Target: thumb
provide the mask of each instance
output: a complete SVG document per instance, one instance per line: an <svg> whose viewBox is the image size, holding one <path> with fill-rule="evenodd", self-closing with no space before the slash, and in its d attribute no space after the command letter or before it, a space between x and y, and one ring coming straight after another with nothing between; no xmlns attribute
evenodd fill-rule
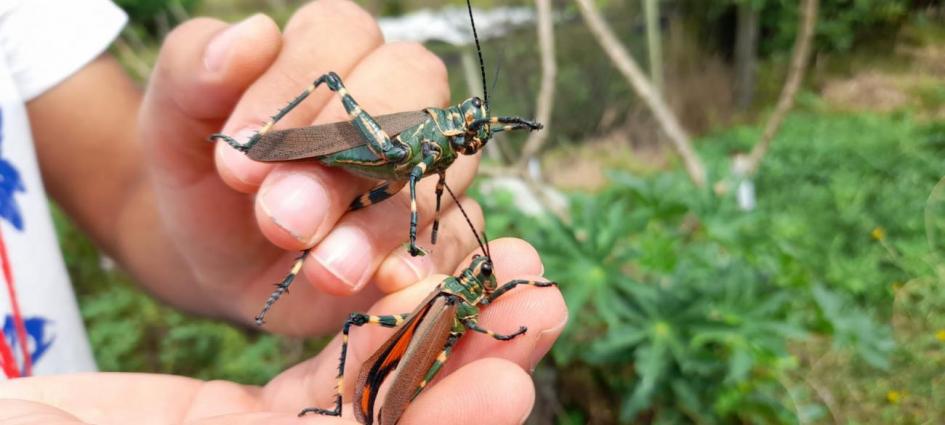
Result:
<svg viewBox="0 0 945 425"><path fill-rule="evenodd" d="M274 60L281 47L281 37L277 25L267 16L258 13L232 26L210 18L194 19L179 26L166 37L151 79L139 117L145 152L150 155L158 185L183 186L214 171L211 143L201 143L211 133L220 129L244 91Z"/></svg>

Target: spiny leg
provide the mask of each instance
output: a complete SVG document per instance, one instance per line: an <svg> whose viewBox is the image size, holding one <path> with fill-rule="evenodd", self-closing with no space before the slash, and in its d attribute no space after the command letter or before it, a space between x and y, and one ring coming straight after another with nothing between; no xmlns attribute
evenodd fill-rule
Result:
<svg viewBox="0 0 945 425"><path fill-rule="evenodd" d="M485 329L480 327L474 319L466 319L462 321L466 328L477 332L482 333L491 337L498 340L507 341L525 333L528 327L522 326L515 332L511 334L505 335L496 333L490 330Z"/></svg>
<svg viewBox="0 0 945 425"><path fill-rule="evenodd" d="M497 116L476 120L470 125L471 129L477 130L480 126L488 124L493 133L521 129L529 130L530 131L543 129L543 125L520 117L508 116ZM498 126L498 124L503 124L502 126Z"/></svg>
<svg viewBox="0 0 945 425"><path fill-rule="evenodd" d="M331 410L312 407L303 409L298 415L300 417L310 413L315 413L323 415L336 416L341 416L342 397L344 390L343 381L350 327L353 325L359 327L366 324L374 324L386 327L395 327L401 325L410 313L395 315L376 316L359 313L352 313L343 325L342 333L343 337L337 379L335 407Z"/></svg>
<svg viewBox="0 0 945 425"><path fill-rule="evenodd" d="M444 364L447 360L451 352L454 345L463 334L462 333L452 332L449 337L442 351L437 357L435 361L426 374L423 380L418 385L411 399L412 400L417 397L429 382L433 380Z"/></svg>
<svg viewBox="0 0 945 425"><path fill-rule="evenodd" d="M441 199L445 185L445 172L440 172L435 191L436 200L436 204L432 228L431 245L435 245L437 240L439 224L440 224L439 220L441 204Z"/></svg>
<svg viewBox="0 0 945 425"><path fill-rule="evenodd" d="M262 326L264 323L264 317L271 309L275 302L279 300L283 294L287 293L290 286L300 271L304 261L311 249L311 248L302 251L295 261L290 271L281 282L276 284L276 288L267 300L261 311L255 318L257 326ZM381 201L399 192L406 184L406 182L400 181L390 181L381 184L353 201L348 210L351 211L359 209Z"/></svg>
<svg viewBox="0 0 945 425"><path fill-rule="evenodd" d="M521 280L513 280L503 285L490 294L488 296L482 303L484 304L488 304L495 300L495 299L519 285L527 285L539 287L557 286L557 282L547 281Z"/></svg>
<svg viewBox="0 0 945 425"><path fill-rule="evenodd" d="M217 133L210 136L211 140L218 139L222 140L238 150L246 152L259 141L262 136L270 131L276 123L308 97L317 87L324 83L328 85L329 89L341 95L343 105L351 118L353 124L359 131L373 153L383 159L397 162L403 159L407 152L401 144L393 144L389 136L371 116L362 110L358 104L350 95L337 74L332 71L319 77L308 87L285 107L281 109L253 135L246 144L241 144L234 139L221 133Z"/></svg>
<svg viewBox="0 0 945 425"><path fill-rule="evenodd" d="M311 249L311 248L301 251L300 255L296 258L290 271L283 279L282 281L276 284L276 288L271 294L265 303L262 309L255 318L255 322L257 326L261 326L265 323L264 320L265 316L275 303L284 293L288 293L289 287L292 283L300 271L304 261Z"/></svg>
<svg viewBox="0 0 945 425"><path fill-rule="evenodd" d="M380 184L364 194L355 199L349 206L348 211L352 211L360 209L385 200L399 192L406 184L406 181L387 181Z"/></svg>
<svg viewBox="0 0 945 425"><path fill-rule="evenodd" d="M282 108L253 135L246 144L241 144L231 137L221 133L215 133L210 136L210 140L219 139L224 141L231 146L236 149L243 152L247 151L258 142L261 137L272 129L276 123L280 120L303 101L320 85L326 81L326 77L335 73L329 73L318 78L301 93Z"/></svg>

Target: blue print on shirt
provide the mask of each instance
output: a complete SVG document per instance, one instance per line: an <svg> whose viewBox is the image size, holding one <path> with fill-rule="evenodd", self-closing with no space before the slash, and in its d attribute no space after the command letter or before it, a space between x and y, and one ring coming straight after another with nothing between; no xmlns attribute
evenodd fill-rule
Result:
<svg viewBox="0 0 945 425"><path fill-rule="evenodd" d="M14 196L16 192L25 192L25 188L21 179L19 171L15 168L11 162L0 156L0 217L11 224L19 231L23 231L23 218L19 206L16 202ZM3 132L3 112L0 108L0 149L4 141Z"/></svg>
<svg viewBox="0 0 945 425"><path fill-rule="evenodd" d="M28 337L27 340L30 347L30 356L32 364L36 364L53 344L55 337L51 332L47 332L51 327L52 322L45 318L39 316L25 318L24 323ZM20 349L18 345L13 317L12 315L6 315L3 324L3 334L7 337L7 341L14 353L19 353Z"/></svg>

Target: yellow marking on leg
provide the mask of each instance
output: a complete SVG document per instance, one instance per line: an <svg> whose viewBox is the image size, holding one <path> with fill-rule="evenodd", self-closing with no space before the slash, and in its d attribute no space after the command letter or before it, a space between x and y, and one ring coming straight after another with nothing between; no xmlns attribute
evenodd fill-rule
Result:
<svg viewBox="0 0 945 425"><path fill-rule="evenodd" d="M446 351L445 350L441 352L436 359L437 362L441 364L446 362L448 356L447 355Z"/></svg>
<svg viewBox="0 0 945 425"><path fill-rule="evenodd" d="M417 207L416 202L414 199L411 199L411 212L413 212L417 211Z"/></svg>
<svg viewBox="0 0 945 425"><path fill-rule="evenodd" d="M362 110L359 106L355 106L349 113L349 115L351 118L355 118L359 116L362 112Z"/></svg>
<svg viewBox="0 0 945 425"><path fill-rule="evenodd" d="M348 92L346 88L344 87L340 87L338 91L337 91L338 93L341 97L348 96Z"/></svg>
<svg viewBox="0 0 945 425"><path fill-rule="evenodd" d="M404 317L400 316L396 316L395 322L395 326L399 326L405 321Z"/></svg>
<svg viewBox="0 0 945 425"><path fill-rule="evenodd" d="M347 334L343 334L343 343L347 343L348 341L348 336Z"/></svg>
<svg viewBox="0 0 945 425"><path fill-rule="evenodd" d="M337 386L338 394L343 394L344 390L344 381L342 376L339 376L337 380Z"/></svg>
<svg viewBox="0 0 945 425"><path fill-rule="evenodd" d="M261 135L266 133L271 130L275 122L272 119L265 124L260 129L257 133Z"/></svg>
<svg viewBox="0 0 945 425"><path fill-rule="evenodd" d="M380 322L380 318L381 317L372 315L370 316L369 317L369 323L371 323L375 324Z"/></svg>
<svg viewBox="0 0 945 425"><path fill-rule="evenodd" d="M418 390L421 389L422 389L427 385L427 381L425 379L418 384Z"/></svg>
<svg viewBox="0 0 945 425"><path fill-rule="evenodd" d="M291 276L292 275L297 275L299 272L301 268L304 263L304 259L300 259L295 261L295 263L290 271Z"/></svg>

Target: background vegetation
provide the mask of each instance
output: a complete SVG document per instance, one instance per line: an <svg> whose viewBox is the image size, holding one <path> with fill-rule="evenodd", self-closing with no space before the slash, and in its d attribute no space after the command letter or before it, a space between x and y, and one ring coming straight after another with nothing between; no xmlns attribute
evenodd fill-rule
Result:
<svg viewBox="0 0 945 425"><path fill-rule="evenodd" d="M942 370L945 365L945 251L945 191L941 183L945 160L945 13L935 1L824 0L816 33L813 66L794 112L787 118L756 178L757 208L747 212L737 207L730 155L748 151L760 135L760 123L780 88L796 29L797 13L793 0L732 0L717 2L663 1L667 99L688 130L698 135L695 146L708 167L712 188L695 189L670 153L661 146L657 128L579 20L570 2L557 2L558 91L549 142L541 158L546 179L567 197L567 215L529 216L515 208L513 193L476 190L487 211L489 234L522 236L542 251L547 274L560 282L573 316L564 335L535 375L540 387L533 423L842 423L940 423L945 417ZM320 343L267 335L182 315L154 302L104 262L88 241L59 215L60 236L100 368L107 370L162 372L258 384L318 350ZM291 14L292 1L170 0L161 2L122 0L134 23L114 50L132 72L144 79L162 35L177 22L202 12L233 20L263 8L281 20ZM484 44L488 64L502 64L493 101L501 111L532 114L540 69L533 27ZM737 109L731 95L735 10L748 2L760 12L758 91L750 109ZM640 60L646 58L639 1L599 1L619 36ZM361 2L376 14L397 14L439 2L392 0ZM457 98L466 94L457 48L431 43L449 65ZM504 155L513 155L522 140L504 140ZM484 8L507 3L486 0Z"/></svg>

